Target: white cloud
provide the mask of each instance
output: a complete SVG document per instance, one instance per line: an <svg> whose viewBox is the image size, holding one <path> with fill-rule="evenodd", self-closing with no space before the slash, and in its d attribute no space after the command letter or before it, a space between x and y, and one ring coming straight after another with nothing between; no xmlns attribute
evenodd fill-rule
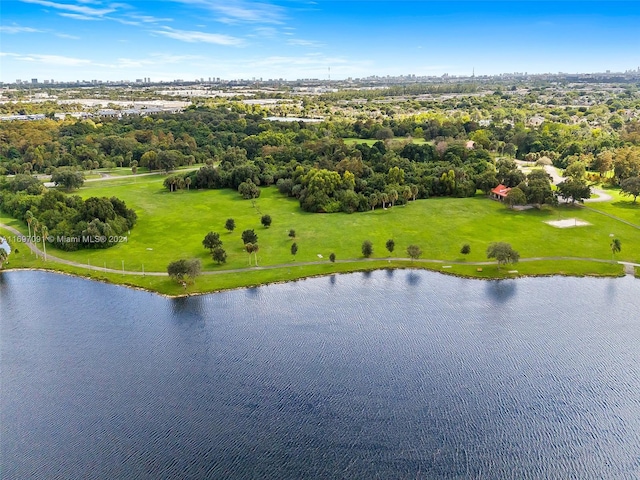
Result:
<svg viewBox="0 0 640 480"><path fill-rule="evenodd" d="M90 65L92 63L90 60L58 55L36 54L18 55L20 54L9 54L18 60L22 61L38 63L49 65L63 66L70 67Z"/></svg>
<svg viewBox="0 0 640 480"><path fill-rule="evenodd" d="M21 0L22 2L27 3L35 4L59 10L62 10L82 15L99 17L114 12L115 8L101 8L101 9L89 7L84 5L78 5L62 3L58 3L46 0Z"/></svg>
<svg viewBox="0 0 640 480"><path fill-rule="evenodd" d="M195 31L190 31L173 29L165 26L162 30L153 30L154 33L178 40L191 43L207 43L231 46L237 46L242 44L243 40L239 38L221 34L210 33Z"/></svg>
<svg viewBox="0 0 640 480"><path fill-rule="evenodd" d="M0 26L0 32L8 34L27 33L41 33L44 31L29 27L23 27L16 25L12 25L10 26Z"/></svg>
<svg viewBox="0 0 640 480"><path fill-rule="evenodd" d="M216 20L225 23L272 23L279 24L283 22L285 15L285 11L283 7L267 3L242 0L175 0L177 1L206 9L220 15Z"/></svg>
<svg viewBox="0 0 640 480"><path fill-rule="evenodd" d="M297 46L321 47L325 45L321 43L316 41L311 40L297 39L289 39L288 41L287 39L287 44Z"/></svg>
<svg viewBox="0 0 640 480"><path fill-rule="evenodd" d="M79 40L80 38L80 37L68 34L62 33L56 33L55 35L60 38L76 40Z"/></svg>
<svg viewBox="0 0 640 480"><path fill-rule="evenodd" d="M147 15L143 15L133 14L129 17L135 20L137 20L143 23L154 23L171 22L175 21L171 18L159 18Z"/></svg>
<svg viewBox="0 0 640 480"><path fill-rule="evenodd" d="M59 15L64 17L71 18L77 20L90 21L101 20L101 17L94 17L80 14L66 13L60 13Z"/></svg>

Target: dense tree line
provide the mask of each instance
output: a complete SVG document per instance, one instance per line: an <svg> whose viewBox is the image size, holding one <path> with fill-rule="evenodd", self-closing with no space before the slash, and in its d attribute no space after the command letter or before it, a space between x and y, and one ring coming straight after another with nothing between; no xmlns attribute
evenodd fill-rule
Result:
<svg viewBox="0 0 640 480"><path fill-rule="evenodd" d="M520 172L492 160L495 156L548 161L563 169L579 161L600 175L614 169L616 184L640 174L640 127L636 120L594 129L585 123L573 125L547 120L537 127L527 126L518 111L494 109L491 122L482 124L469 113L480 105L500 105L507 93L498 91L493 96L465 97L466 105L455 105L462 111L399 116L387 115L380 119L333 120L317 124L298 122L268 122L258 107L237 102L208 107L191 107L182 114L103 120L101 124L90 120L75 121L3 122L0 140L0 173L19 174L52 173L59 184L70 190L81 185L80 171L114 166L170 171L185 165L205 163L198 171L168 176L164 185L170 190L213 188L237 189L244 198L257 198L262 186L276 185L282 193L298 199L303 210L315 212L356 211L401 205L416 199L437 196L471 196L479 189L487 191L499 183L519 188L540 203L550 193L527 183ZM373 144L344 144L345 136L379 140ZM419 136L429 143L389 142L385 140Z"/></svg>
<svg viewBox="0 0 640 480"><path fill-rule="evenodd" d="M125 203L116 197L106 198L91 197L84 200L80 197L66 195L56 190L46 190L41 183L29 176L19 175L12 179L0 182L0 210L28 223L30 231L34 221L47 232L51 243L60 249L69 251L84 248L107 248L116 244L122 236L126 236L137 220L137 214L131 209L127 208Z"/></svg>

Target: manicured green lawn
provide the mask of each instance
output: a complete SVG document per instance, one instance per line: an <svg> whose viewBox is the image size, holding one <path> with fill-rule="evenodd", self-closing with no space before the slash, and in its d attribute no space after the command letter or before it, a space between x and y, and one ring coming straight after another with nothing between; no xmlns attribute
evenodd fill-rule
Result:
<svg viewBox="0 0 640 480"><path fill-rule="evenodd" d="M388 256L406 258L406 246L418 244L423 250L423 259L470 263L487 261L485 251L491 241L507 241L519 252L522 258L543 257L573 257L611 260L610 232L622 241L622 250L614 259L640 263L640 230L586 208L566 206L553 209L513 211L482 196L467 199L437 198L412 202L408 205L353 214L311 214L300 210L297 200L284 197L273 187L264 189L254 205L232 190L194 190L171 193L162 187L163 175L134 178L129 177L86 184L77 194L84 196L117 196L138 213L138 222L124 242L110 249L63 252L48 247L48 254L94 266L122 269L143 272L165 272L168 263L179 258L200 258L205 271L244 269L242 273L200 276L189 291L204 291L297 278L302 276L385 266L410 266L409 261L388 263ZM460 275L484 277L509 276L508 270L515 269L521 274L621 274L620 266L603 263L549 260L544 262L523 262L498 272L495 265L482 266L482 272L477 272L477 266L452 264L451 269L443 270L441 264L430 264L434 269ZM90 275L107 278L118 283L132 283L166 293L181 293L168 278L125 277L94 272ZM259 266L294 265L271 270L248 271L249 257L243 250L240 232L252 228L259 236ZM228 256L227 264L218 266L200 243L208 231L219 232ZM377 263L330 264L328 257L334 251L338 260L361 260L361 243L367 239L372 240ZM613 215L632 221L636 211L625 208L615 201L611 204L597 203L597 209L609 209ZM560 229L548 225L543 221L575 218L589 222L590 226ZM21 266L41 267L45 264L27 256L22 260L12 257L12 264ZM27 232L25 224L0 215L0 221ZM268 230L260 224L261 214L270 214L274 222ZM230 234L223 228L227 218L235 218L236 230ZM391 256L384 246L389 238L395 239L396 248ZM466 258L458 252L464 243L471 244L471 252ZM289 249L294 240L299 246L298 254L293 258ZM292 241L288 236L289 229L296 230L296 238ZM305 262L321 262L321 265L299 266ZM63 267L65 271L85 272L73 267Z"/></svg>
<svg viewBox="0 0 640 480"><path fill-rule="evenodd" d="M621 195L619 188L605 188L599 187L605 192L613 197L613 200L609 202L601 202L587 203L586 206L593 209L605 212L609 214L625 220L634 224L640 226L640 199L638 199L636 203L633 203L633 197Z"/></svg>

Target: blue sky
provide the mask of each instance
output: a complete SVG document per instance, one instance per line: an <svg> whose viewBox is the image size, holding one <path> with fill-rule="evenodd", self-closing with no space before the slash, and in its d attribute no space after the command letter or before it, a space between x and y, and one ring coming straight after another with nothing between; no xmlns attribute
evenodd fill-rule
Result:
<svg viewBox="0 0 640 480"><path fill-rule="evenodd" d="M247 78L327 78L330 67L332 79L378 75L469 75L474 68L476 75L518 72L535 73L621 71L640 67L640 1L459 1L293 0L156 0L142 1L64 0L2 0L0 8L0 81L9 82L34 78L61 80L117 80L150 77L153 81L218 77L226 79Z"/></svg>

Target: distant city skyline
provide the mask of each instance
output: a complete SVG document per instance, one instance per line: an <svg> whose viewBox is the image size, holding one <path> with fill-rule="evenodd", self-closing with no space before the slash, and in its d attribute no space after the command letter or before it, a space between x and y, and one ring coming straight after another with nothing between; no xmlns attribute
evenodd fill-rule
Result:
<svg viewBox="0 0 640 480"><path fill-rule="evenodd" d="M0 81L7 83L34 79L59 81L94 80L110 81L148 79L152 82L220 78L228 80L260 78L292 80L310 78L339 80L352 77L416 75L421 76L460 75L464 76L524 72L531 74L613 72L635 71L640 65L640 1L462 1L374 1L280 0L276 1L222 0L168 0L113 3L97 0L3 0L0 24Z"/></svg>

